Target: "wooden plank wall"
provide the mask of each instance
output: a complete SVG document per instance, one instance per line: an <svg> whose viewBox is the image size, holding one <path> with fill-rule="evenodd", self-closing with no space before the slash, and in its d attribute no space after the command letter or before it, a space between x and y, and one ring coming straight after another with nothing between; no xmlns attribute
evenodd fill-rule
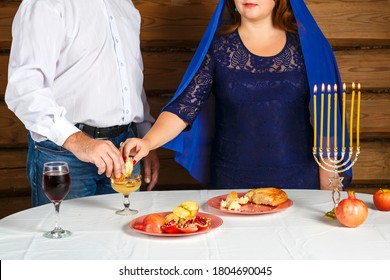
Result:
<svg viewBox="0 0 390 280"><path fill-rule="evenodd" d="M354 169L353 187L363 192L371 192L379 186L386 187L390 186L390 30L390 0L307 0L306 3L334 49L344 83L349 83L353 81L360 82L363 86L361 130L361 155ZM216 6L218 0L135 0L134 3L142 15L141 45L145 67L145 87L153 113L156 117L162 107L170 98L178 85ZM21 1L13 0L0 0L0 181L0 218L17 211L30 207L30 192L25 173L26 147L26 130L19 120L8 110L4 100L4 94L7 82L7 70L11 39L11 28L13 17ZM188 175L186 171L173 160L173 153L160 148L161 176L157 189L196 188L203 187Z"/></svg>

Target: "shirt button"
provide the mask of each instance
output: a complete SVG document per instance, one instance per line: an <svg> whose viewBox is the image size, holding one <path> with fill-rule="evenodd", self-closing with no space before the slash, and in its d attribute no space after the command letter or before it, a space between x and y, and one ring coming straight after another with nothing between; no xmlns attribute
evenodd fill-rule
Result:
<svg viewBox="0 0 390 280"><path fill-rule="evenodd" d="M123 68L124 64L123 61L122 63L121 61L120 66L122 66Z"/></svg>
<svg viewBox="0 0 390 280"><path fill-rule="evenodd" d="M126 114L129 114L129 110L126 110Z"/></svg>
<svg viewBox="0 0 390 280"><path fill-rule="evenodd" d="M129 89L126 87L123 89L126 91Z"/></svg>
<svg viewBox="0 0 390 280"><path fill-rule="evenodd" d="M110 20L113 20L113 16L110 16Z"/></svg>

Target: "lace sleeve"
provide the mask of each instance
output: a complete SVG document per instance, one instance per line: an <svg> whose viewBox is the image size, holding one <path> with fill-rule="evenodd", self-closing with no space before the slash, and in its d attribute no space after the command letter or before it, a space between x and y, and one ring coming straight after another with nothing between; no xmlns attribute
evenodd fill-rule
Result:
<svg viewBox="0 0 390 280"><path fill-rule="evenodd" d="M214 73L214 69L212 56L209 51L205 57L200 67L190 83L184 91L162 111L167 111L177 115L190 126L186 129L190 129L193 122L202 108L202 106L208 98L210 96L213 82Z"/></svg>

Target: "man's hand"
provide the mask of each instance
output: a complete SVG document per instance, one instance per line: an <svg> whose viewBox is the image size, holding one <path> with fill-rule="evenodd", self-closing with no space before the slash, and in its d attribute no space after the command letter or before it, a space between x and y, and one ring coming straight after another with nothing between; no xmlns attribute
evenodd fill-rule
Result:
<svg viewBox="0 0 390 280"><path fill-rule="evenodd" d="M78 132L71 135L65 142L63 146L65 148L74 154L79 160L90 163L95 164L98 169L98 174L106 173L106 177L110 177L113 170L115 174L115 177L119 178L121 174L125 172L125 165L122 156L121 152L115 146L111 141L95 139L91 138L82 132Z"/></svg>
<svg viewBox="0 0 390 280"><path fill-rule="evenodd" d="M158 180L159 174L159 168L160 166L159 161L156 150L153 150L149 152L149 153L143 160L144 175L143 175L145 183L149 184L147 185L147 191L149 191L153 189L156 184Z"/></svg>

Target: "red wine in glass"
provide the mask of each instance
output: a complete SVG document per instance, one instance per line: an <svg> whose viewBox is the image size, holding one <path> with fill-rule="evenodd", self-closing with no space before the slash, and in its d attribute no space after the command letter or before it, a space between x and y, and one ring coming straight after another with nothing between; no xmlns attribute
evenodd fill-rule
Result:
<svg viewBox="0 0 390 280"><path fill-rule="evenodd" d="M59 225L59 211L60 205L70 190L70 186L71 182L68 164L65 162L59 162L50 162L44 163L43 170L42 190L48 198L53 204L55 208L56 221L54 229L48 232L44 233L44 237L55 239L67 237L71 235L70 231L62 229Z"/></svg>
<svg viewBox="0 0 390 280"><path fill-rule="evenodd" d="M69 192L70 188L70 176L69 172L58 170L53 170L43 174L43 191L52 203L58 203L62 201L66 196Z"/></svg>

